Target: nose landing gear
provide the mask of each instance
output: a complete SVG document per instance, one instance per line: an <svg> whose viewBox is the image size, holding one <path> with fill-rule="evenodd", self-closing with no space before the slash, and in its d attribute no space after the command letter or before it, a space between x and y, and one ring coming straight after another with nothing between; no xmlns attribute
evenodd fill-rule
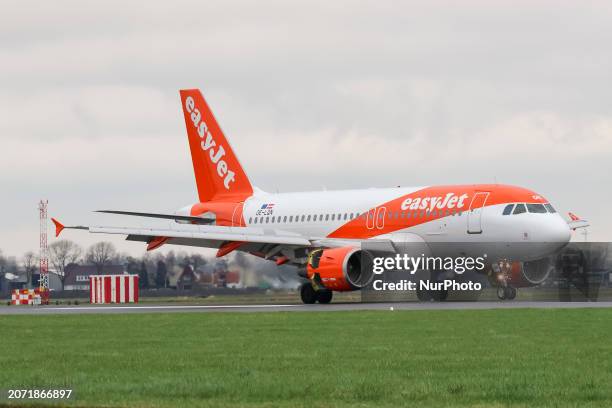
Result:
<svg viewBox="0 0 612 408"><path fill-rule="evenodd" d="M515 299L517 293L517 289L508 284L509 279L510 281L512 264L509 260L501 260L496 263L492 265L492 271L493 275L496 279L497 283L497 297L501 300L511 300Z"/></svg>

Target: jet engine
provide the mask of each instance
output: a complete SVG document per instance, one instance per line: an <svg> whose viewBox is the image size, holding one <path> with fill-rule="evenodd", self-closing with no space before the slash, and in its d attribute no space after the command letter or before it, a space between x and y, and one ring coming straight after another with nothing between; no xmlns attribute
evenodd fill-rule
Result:
<svg viewBox="0 0 612 408"><path fill-rule="evenodd" d="M508 283L515 287L525 287L534 286L540 284L546 280L554 269L554 265L550 258L544 258L539 260L524 262L512 262L508 279Z"/></svg>
<svg viewBox="0 0 612 408"><path fill-rule="evenodd" d="M371 281L373 277L373 256L367 251L352 247L342 247L340 248L322 249L311 251L306 268L307 277L312 280L323 285L327 289L337 291L351 291L360 289L368 285Z"/></svg>

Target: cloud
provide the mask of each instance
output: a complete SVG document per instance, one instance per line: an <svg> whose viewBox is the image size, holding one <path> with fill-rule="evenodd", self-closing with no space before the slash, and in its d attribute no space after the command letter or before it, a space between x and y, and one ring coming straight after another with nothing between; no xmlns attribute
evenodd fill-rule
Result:
<svg viewBox="0 0 612 408"><path fill-rule="evenodd" d="M188 86L201 88L255 185L271 191L497 181L528 186L591 220L594 239L610 239L611 223L600 205L612 198L603 186L612 168L612 100L606 87L612 67L612 52L606 40L612 36L612 8L605 2L576 3L540 2L370 2L226 2L208 5L191 0L168 3L59 1L51 3L12 2L5 6L0 20L0 183L5 193L0 221L0 248L15 255L37 247L36 232L36 201L48 196L53 212L80 222L121 223L125 220L92 215L89 210L104 208L169 211L195 200L193 177L177 90ZM140 251L132 244L118 243L129 251Z"/></svg>

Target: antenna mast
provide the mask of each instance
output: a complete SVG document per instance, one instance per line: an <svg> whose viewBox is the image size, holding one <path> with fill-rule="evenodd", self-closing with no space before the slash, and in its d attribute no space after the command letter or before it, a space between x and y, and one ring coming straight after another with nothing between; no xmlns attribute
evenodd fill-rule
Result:
<svg viewBox="0 0 612 408"><path fill-rule="evenodd" d="M48 266L49 262L48 258L47 235L47 212L48 200L40 200L39 205L40 231L40 251L39 255L40 263L40 271L39 286L41 299L41 303L48 304L49 300L49 275Z"/></svg>

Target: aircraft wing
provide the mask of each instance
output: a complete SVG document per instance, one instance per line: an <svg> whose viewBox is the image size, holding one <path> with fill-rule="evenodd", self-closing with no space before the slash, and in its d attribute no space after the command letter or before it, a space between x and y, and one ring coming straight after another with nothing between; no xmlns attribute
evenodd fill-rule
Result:
<svg viewBox="0 0 612 408"><path fill-rule="evenodd" d="M56 227L56 236L59 236L63 229L82 229L93 233L125 235L127 240L147 242L149 251L167 243L172 244L196 246L215 248L221 248L229 243L260 244L267 244L289 246L308 247L312 246L311 240L304 236L296 233L281 230L266 228L213 226L207 225L178 225L174 228L164 228L156 227L146 228L99 226L65 226L52 217L52 220Z"/></svg>
<svg viewBox="0 0 612 408"><path fill-rule="evenodd" d="M310 246L311 242L303 236L283 231L244 227L233 227L209 226L192 229L138 228L92 226L88 228L90 233L118 234L125 235L132 237L137 236L151 237L186 238L219 241L230 241L295 245L306 246Z"/></svg>

